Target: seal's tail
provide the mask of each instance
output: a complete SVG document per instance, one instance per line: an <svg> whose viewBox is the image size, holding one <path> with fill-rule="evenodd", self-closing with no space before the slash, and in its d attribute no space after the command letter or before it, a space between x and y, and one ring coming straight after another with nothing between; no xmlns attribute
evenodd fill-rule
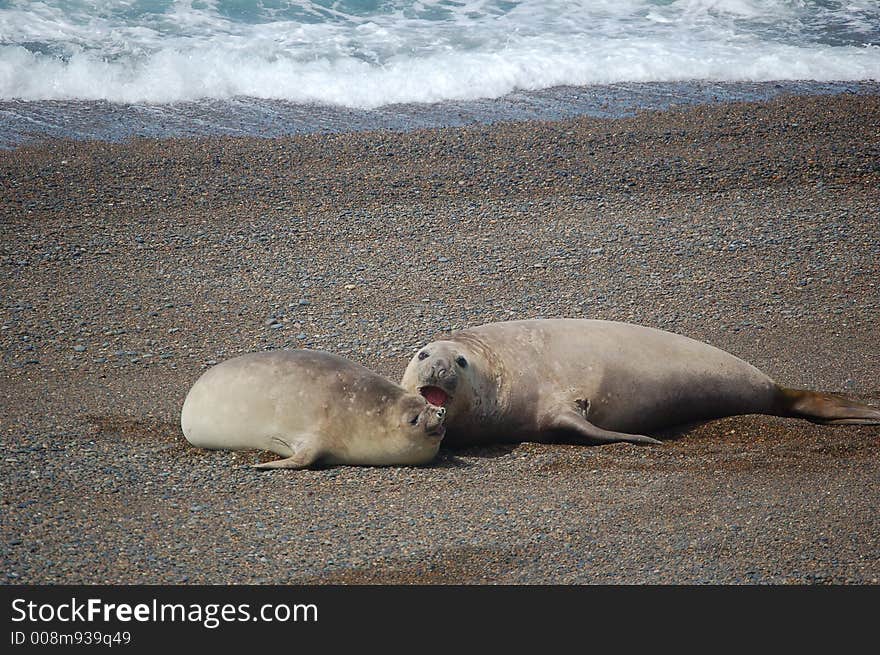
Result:
<svg viewBox="0 0 880 655"><path fill-rule="evenodd" d="M805 419L814 423L835 425L842 424L869 425L880 425L880 409L834 395L802 390L780 387L777 398L776 415Z"/></svg>

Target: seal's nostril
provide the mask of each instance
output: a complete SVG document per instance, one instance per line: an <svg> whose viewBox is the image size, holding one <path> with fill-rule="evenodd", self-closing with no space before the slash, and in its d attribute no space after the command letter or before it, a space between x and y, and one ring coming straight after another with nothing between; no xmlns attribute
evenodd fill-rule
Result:
<svg viewBox="0 0 880 655"><path fill-rule="evenodd" d="M438 409L436 414L438 419L442 421L445 417L446 413L446 408L442 407Z"/></svg>

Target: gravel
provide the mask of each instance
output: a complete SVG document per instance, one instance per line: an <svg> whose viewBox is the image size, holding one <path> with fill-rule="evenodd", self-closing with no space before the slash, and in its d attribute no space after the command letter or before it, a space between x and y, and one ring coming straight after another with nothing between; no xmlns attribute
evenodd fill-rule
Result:
<svg viewBox="0 0 880 655"><path fill-rule="evenodd" d="M697 107L620 119L514 123L483 127L257 139L141 140L123 144L55 141L0 152L0 265L4 277L0 311L2 456L0 549L6 583L880 583L880 428L827 427L772 417L731 417L673 435L662 447L525 445L442 451L434 465L420 468L334 468L264 473L248 467L271 454L200 451L185 443L177 422L184 395L204 368L247 351L304 347L335 351L397 380L415 348L441 333L469 325L512 318L591 317L638 322L706 340L754 363L785 384L839 392L878 404L880 298L880 95L840 95Z"/></svg>

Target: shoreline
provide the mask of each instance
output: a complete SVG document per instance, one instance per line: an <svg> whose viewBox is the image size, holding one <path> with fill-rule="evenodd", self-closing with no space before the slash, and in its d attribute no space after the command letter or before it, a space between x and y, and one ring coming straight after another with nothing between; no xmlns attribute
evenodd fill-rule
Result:
<svg viewBox="0 0 880 655"><path fill-rule="evenodd" d="M241 97L165 104L126 104L101 101L65 100L28 101L0 99L0 115L5 119L0 130L0 151L56 138L92 141L123 142L138 138L285 137L306 134L330 134L379 131L404 132L425 129L474 126L527 121L562 121L580 117L623 118L644 111L660 111L723 103L768 101L778 97L849 94L880 95L880 80L822 82L807 80L786 80L762 82L723 82L688 80L671 82L620 83L588 86L562 86L533 91L517 91L498 98L387 105L371 109L324 105L306 105L280 100Z"/></svg>
<svg viewBox="0 0 880 655"><path fill-rule="evenodd" d="M180 402L206 365L247 351L304 346L336 352L397 380L415 347L452 328L511 318L579 316L636 322L681 333L726 349L789 385L838 392L880 405L880 233L880 93L790 97L648 112L620 119L583 118L430 129L263 138L141 139L123 143L57 140L0 151L0 264L4 270L0 371L3 522L0 531L4 584L637 583L877 584L880 580L880 427L829 427L770 417L735 417L705 424L657 448L525 444L443 452L435 465L421 468L340 468L262 473L247 467L266 454L199 451L185 443L177 425Z"/></svg>

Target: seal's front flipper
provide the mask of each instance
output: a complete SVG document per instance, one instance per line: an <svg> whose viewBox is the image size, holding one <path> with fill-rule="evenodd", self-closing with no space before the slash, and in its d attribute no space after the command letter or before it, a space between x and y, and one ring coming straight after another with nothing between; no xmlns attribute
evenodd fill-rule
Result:
<svg viewBox="0 0 880 655"><path fill-rule="evenodd" d="M278 443L279 449L274 452L283 451L291 452L291 455L283 459L275 460L255 465L252 467L261 470L280 469L301 469L306 468L313 464L318 458L320 453L311 445L316 441L312 438L298 438L294 441L276 437L271 440Z"/></svg>
<svg viewBox="0 0 880 655"><path fill-rule="evenodd" d="M300 458L296 456L286 458L253 465L253 468L262 470L279 469L300 469L307 468L314 460L305 462Z"/></svg>
<svg viewBox="0 0 880 655"><path fill-rule="evenodd" d="M594 425L588 421L580 414L572 409L562 409L557 412L548 414L542 423L545 430L559 431L573 436L579 441L595 445L624 442L642 445L662 445L662 442L647 436L631 434L606 430Z"/></svg>

